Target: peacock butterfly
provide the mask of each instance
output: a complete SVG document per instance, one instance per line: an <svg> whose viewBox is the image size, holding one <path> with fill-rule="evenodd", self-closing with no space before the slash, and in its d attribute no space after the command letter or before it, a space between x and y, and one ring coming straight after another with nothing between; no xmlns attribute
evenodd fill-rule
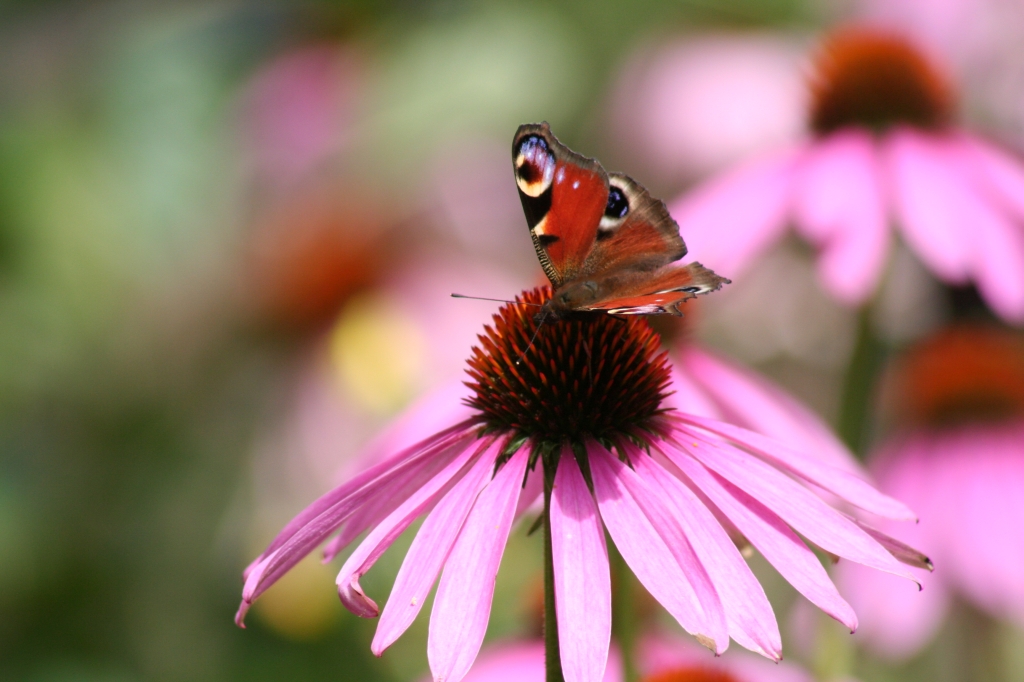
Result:
<svg viewBox="0 0 1024 682"><path fill-rule="evenodd" d="M670 265L688 253L676 222L672 219L662 201L652 198L645 188L624 174L606 172L596 160L577 154L559 142L546 123L521 125L514 136L512 155L519 194L538 258L553 287L553 295L538 314L538 318L560 320L579 312L594 311L617 315L682 314L677 306L689 298L716 290L729 281L697 263Z"/></svg>

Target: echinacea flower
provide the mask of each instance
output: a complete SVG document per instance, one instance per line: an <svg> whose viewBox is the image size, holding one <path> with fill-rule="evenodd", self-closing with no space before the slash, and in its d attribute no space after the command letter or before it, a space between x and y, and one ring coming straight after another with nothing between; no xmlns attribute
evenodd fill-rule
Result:
<svg viewBox="0 0 1024 682"><path fill-rule="evenodd" d="M815 491L825 490L846 505L889 519L914 519L907 506L878 492L864 480L746 429L668 408L663 401L672 387L671 368L645 320L593 315L539 327L532 314L551 294L541 288L500 309L468 363L475 414L361 473L304 509L246 570L239 624L253 601L302 558L337 533L324 552L331 559L365 530L369 533L343 564L337 580L340 600L357 615L381 618L371 648L378 656L410 626L440 575L430 620L427 655L434 678L453 682L466 676L481 646L489 617L495 577L510 529L518 514L543 493L561 667L567 682L600 680L605 672L611 632L611 593L605 529L641 583L685 629L718 654L726 650L730 639L773 660L782 656L778 628L769 600L715 513L729 520L795 587L817 605L854 630L857 620L802 537L829 553L896 575L913 576L889 550L903 547L823 501ZM383 612L361 588L359 579L407 527L427 514L405 558ZM922 560L906 551L896 551L901 559Z"/></svg>
<svg viewBox="0 0 1024 682"><path fill-rule="evenodd" d="M788 224L819 250L817 265L822 283L837 299L854 305L866 301L876 289L888 256L894 229L935 276L952 285L974 282L988 305L1007 321L1024 323L1024 165L1014 155L955 124L953 89L940 72L915 47L894 34L866 29L848 29L830 36L821 48L810 84L809 138L805 142L772 154L713 179L669 206L688 244L709 267L733 277L786 231Z"/></svg>
<svg viewBox="0 0 1024 682"><path fill-rule="evenodd" d="M901 537L928 551L942 569L924 580L925 591L908 595L902 586L849 566L840 566L840 577L863 620L862 635L876 651L899 659L912 654L929 641L938 628L954 594L996 617L1024 624L1024 576L1019 569L1024 561L1024 501L1024 340L1019 333L978 326L954 326L912 347L892 372L891 396L898 429L871 457L883 489L912 503L923 515L920 525L898 531ZM894 531L887 523L879 528Z"/></svg>

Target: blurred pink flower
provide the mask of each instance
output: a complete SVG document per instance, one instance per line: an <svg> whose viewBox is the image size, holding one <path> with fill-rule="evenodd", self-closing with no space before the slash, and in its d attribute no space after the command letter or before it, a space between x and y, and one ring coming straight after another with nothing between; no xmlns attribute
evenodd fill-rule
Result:
<svg viewBox="0 0 1024 682"><path fill-rule="evenodd" d="M469 673L463 678L465 682L544 682L546 679L544 643L541 639L515 642L502 642L486 648L478 658ZM624 679L617 650L613 645L609 651L608 664L604 673L603 682L623 682ZM430 682L434 677L427 677L421 682Z"/></svg>
<svg viewBox="0 0 1024 682"><path fill-rule="evenodd" d="M612 125L623 153L648 164L652 172L675 179L687 179L713 172L756 153L767 151L800 137L803 128L804 90L799 73L800 52L793 43L771 35L729 34L694 37L651 50L646 47L628 61L613 89L611 105Z"/></svg>
<svg viewBox="0 0 1024 682"><path fill-rule="evenodd" d="M940 625L954 593L996 617L1024 624L1024 577L1019 570L1024 558L1024 504L1020 495L1024 487L1024 341L1006 332L966 327L947 330L910 351L896 371L892 399L906 428L884 444L872 458L883 489L913 504L924 520L917 526L899 530L900 537L927 551L939 567L934 575L918 575L925 588L921 594L904 590L902 585L847 565L840 565L840 579L863 620L861 635L877 651L895 658L908 657L929 641ZM883 531L895 530L884 520L876 525Z"/></svg>
<svg viewBox="0 0 1024 682"><path fill-rule="evenodd" d="M513 304L501 308L469 362L474 415L372 467L320 498L297 516L246 570L242 602L236 620L240 624L253 601L306 555L339 530L324 552L329 560L365 530L370 532L343 565L337 581L341 601L357 615L381 618L371 649L379 655L411 625L440 574L429 630L428 657L435 678L457 682L467 674L481 646L488 621L497 569L513 522L538 497L548 480L555 600L562 666L567 682L603 678L611 633L611 595L605 529L641 583L688 632L719 654L730 640L776 661L782 655L778 626L767 598L716 513L737 528L779 571L815 604L853 629L857 620L816 557L797 533L826 551L876 569L911 577L888 549L892 543L826 503L814 492L820 489L859 509L890 519L914 519L908 507L878 492L860 477L797 452L772 439L727 423L662 407L672 383L671 370L652 330L641 320L616 320L609 316L542 327L528 352L524 352L536 328L530 306ZM383 613L363 591L358 580L409 525L426 512L426 517L407 554ZM551 292L540 290L524 294L525 303L539 305ZM459 407L440 403L432 407L440 416Z"/></svg>
<svg viewBox="0 0 1024 682"><path fill-rule="evenodd" d="M741 654L732 654L722 657L711 657L708 651L681 637L669 635L648 635L640 639L637 652L637 660L642 682L812 682L813 677L795 665L769 662L757 657ZM502 642L485 649L468 675L464 678L465 682L541 682L545 681L544 646L542 641ZM623 682L624 676L617 649L613 645L603 680L607 682Z"/></svg>
<svg viewBox="0 0 1024 682"><path fill-rule="evenodd" d="M289 185L300 179L339 151L354 120L360 73L358 60L352 49L330 44L303 46L279 56L256 72L241 99L241 126L256 172L276 186Z"/></svg>
<svg viewBox="0 0 1024 682"><path fill-rule="evenodd" d="M987 304L1007 321L1024 322L1024 197L1024 166L1014 156L952 123L953 97L944 79L912 45L893 35L864 29L841 31L825 41L811 85L813 100L809 119L813 135L808 141L766 156L705 183L670 206L690 249L708 266L733 278L766 248L782 237L791 221L797 232L819 249L818 270L823 284L839 301L862 304L875 291L889 253L893 228L936 277L951 284L976 283Z"/></svg>

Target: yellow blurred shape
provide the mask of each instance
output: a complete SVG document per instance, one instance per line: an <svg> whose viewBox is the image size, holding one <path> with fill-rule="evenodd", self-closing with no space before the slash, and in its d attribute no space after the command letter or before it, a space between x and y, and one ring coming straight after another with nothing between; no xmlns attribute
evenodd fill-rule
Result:
<svg viewBox="0 0 1024 682"><path fill-rule="evenodd" d="M279 634L289 639L305 641L317 639L327 631L340 613L340 604L333 588L334 568L322 565L315 553L301 561L262 596L256 603L254 609L261 621Z"/></svg>
<svg viewBox="0 0 1024 682"><path fill-rule="evenodd" d="M390 414L402 407L416 394L421 384L425 344L422 333L414 321L392 301L380 295L366 294L352 298L344 308L332 332L331 345L331 360L342 386L360 406L380 414Z"/></svg>

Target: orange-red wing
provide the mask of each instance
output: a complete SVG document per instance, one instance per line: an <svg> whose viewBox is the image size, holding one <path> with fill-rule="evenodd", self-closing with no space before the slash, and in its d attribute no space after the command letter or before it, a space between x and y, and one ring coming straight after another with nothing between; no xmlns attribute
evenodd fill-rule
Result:
<svg viewBox="0 0 1024 682"><path fill-rule="evenodd" d="M644 187L627 176L612 172L609 176L609 199L599 224L595 242L582 271L588 275L597 275L615 270L634 269L654 270L682 258L687 250L676 223L670 216L664 203L652 197Z"/></svg>
<svg viewBox="0 0 1024 682"><path fill-rule="evenodd" d="M597 161L577 154L560 143L551 132L547 123L521 125L513 141L513 161L519 193L538 257L548 277L556 288L565 282L579 276L597 237L599 225L609 197L608 175Z"/></svg>

